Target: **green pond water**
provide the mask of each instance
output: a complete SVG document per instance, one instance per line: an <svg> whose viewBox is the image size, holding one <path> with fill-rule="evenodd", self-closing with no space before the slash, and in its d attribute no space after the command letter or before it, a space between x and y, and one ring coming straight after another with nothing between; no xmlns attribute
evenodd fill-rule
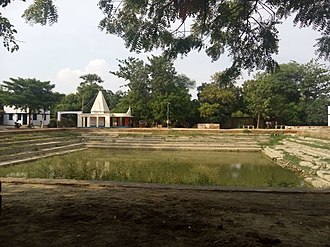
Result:
<svg viewBox="0 0 330 247"><path fill-rule="evenodd" d="M161 151L139 150L99 150L89 150L63 155L42 159L37 161L13 166L0 168L0 177L48 178L55 179L63 179L104 180L172 184L205 185L266 187L272 186L279 187L305 187L304 181L291 172L278 166L266 158L260 153L241 153L231 152L227 153L219 152L191 151Z"/></svg>

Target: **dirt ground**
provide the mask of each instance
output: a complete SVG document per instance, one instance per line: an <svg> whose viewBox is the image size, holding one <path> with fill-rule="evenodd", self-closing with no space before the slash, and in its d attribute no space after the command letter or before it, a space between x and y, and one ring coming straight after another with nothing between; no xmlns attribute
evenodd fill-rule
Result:
<svg viewBox="0 0 330 247"><path fill-rule="evenodd" d="M181 186L161 186L132 184L128 185L118 184L87 184L80 185L73 183L54 184L50 183L34 184L15 183L6 181L2 183L2 207L0 219L0 246L145 246L330 246L330 196L329 191L313 193L309 192L285 191L269 192L232 190L209 187L205 188Z"/></svg>

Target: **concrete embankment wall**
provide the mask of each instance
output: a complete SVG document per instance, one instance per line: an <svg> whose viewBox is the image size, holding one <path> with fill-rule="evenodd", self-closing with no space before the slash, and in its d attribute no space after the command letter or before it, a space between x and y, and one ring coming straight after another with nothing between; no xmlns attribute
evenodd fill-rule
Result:
<svg viewBox="0 0 330 247"><path fill-rule="evenodd" d="M330 188L330 140L322 138L315 138L304 135L296 135L292 136L288 136L275 146L267 147L263 148L263 153L279 165L296 173L303 178L308 183L317 188Z"/></svg>
<svg viewBox="0 0 330 247"><path fill-rule="evenodd" d="M295 131L297 135L304 136L312 137L315 138L330 139L330 127L328 126L286 126L286 130Z"/></svg>

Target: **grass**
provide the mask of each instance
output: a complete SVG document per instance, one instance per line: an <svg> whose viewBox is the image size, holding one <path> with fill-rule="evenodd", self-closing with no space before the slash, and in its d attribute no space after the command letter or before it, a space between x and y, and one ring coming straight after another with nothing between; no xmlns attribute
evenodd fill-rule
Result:
<svg viewBox="0 0 330 247"><path fill-rule="evenodd" d="M242 132L242 133L247 134L251 133L251 130L247 129L243 129Z"/></svg>
<svg viewBox="0 0 330 247"><path fill-rule="evenodd" d="M299 165L299 164L301 161L302 160L298 157L294 155L287 153L284 155L284 158L285 160L290 162L291 164L295 165Z"/></svg>
<svg viewBox="0 0 330 247"><path fill-rule="evenodd" d="M141 182L148 183L202 185L243 186L264 186L285 184L282 180L297 184L299 179L288 171L274 165L269 161L254 153L235 154L229 153L225 154L216 152L187 152L131 151L92 150L52 157L25 164L0 169L0 176L10 177L61 179L95 180ZM267 178L274 175L274 179L270 183Z"/></svg>
<svg viewBox="0 0 330 247"><path fill-rule="evenodd" d="M260 143L261 146L266 147L264 146L269 146L269 147L278 145L282 144L282 141L287 138L287 136L283 134L271 134L269 140L270 141Z"/></svg>
<svg viewBox="0 0 330 247"><path fill-rule="evenodd" d="M296 187L296 184L292 182L283 181L279 181L273 176L271 176L266 179L266 180L269 187L287 187L291 188Z"/></svg>
<svg viewBox="0 0 330 247"><path fill-rule="evenodd" d="M178 168L176 164L178 159L172 158L168 160L159 159L147 160L142 159L133 163L128 159L121 157L116 157L107 163L95 162L86 162L91 156L77 153L69 156L56 157L37 161L34 167L27 165L20 167L19 172L13 167L9 167L7 172L9 176L41 178L48 178L90 180L106 180L119 181L142 182L150 183L173 184L189 184L193 185L204 184L220 184L219 178L216 174L216 169L205 165L199 165L193 168L188 164L183 164Z"/></svg>

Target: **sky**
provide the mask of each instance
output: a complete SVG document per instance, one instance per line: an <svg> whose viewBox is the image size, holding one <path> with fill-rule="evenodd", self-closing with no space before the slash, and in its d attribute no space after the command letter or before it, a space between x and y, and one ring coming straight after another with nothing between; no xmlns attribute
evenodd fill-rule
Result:
<svg viewBox="0 0 330 247"><path fill-rule="evenodd" d="M55 0L59 14L59 21L52 26L28 25L21 16L32 0L27 0L26 2L14 1L1 11L2 15L8 18L18 31L16 38L19 42L20 49L13 53L8 52L4 47L0 46L0 82L19 77L26 78L35 78L42 81L51 81L55 86L54 91L67 94L76 92L77 87L81 81L80 76L89 73L96 73L104 80L103 87L114 92L126 89L122 87L126 82L108 72L118 70L118 60L123 60L130 56L145 59L152 54L156 55L160 53L132 53L125 46L123 40L116 36L107 34L99 30L97 26L103 15L97 6L98 0ZM299 63L306 63L316 57L314 51L315 39L319 37L318 33L308 28L300 29L293 26L291 21L287 21L279 27L280 33L280 48L279 53L275 58L280 63L287 63L293 60ZM199 53L195 51L187 56L176 60L175 67L178 73L187 75L191 79L195 81L197 86L210 81L210 77L216 72L221 71L230 66L230 59L224 56L214 63L203 51ZM238 83L240 84L254 75L244 72ZM320 63L330 67L330 63L319 60ZM196 98L196 90L192 90L192 95Z"/></svg>

